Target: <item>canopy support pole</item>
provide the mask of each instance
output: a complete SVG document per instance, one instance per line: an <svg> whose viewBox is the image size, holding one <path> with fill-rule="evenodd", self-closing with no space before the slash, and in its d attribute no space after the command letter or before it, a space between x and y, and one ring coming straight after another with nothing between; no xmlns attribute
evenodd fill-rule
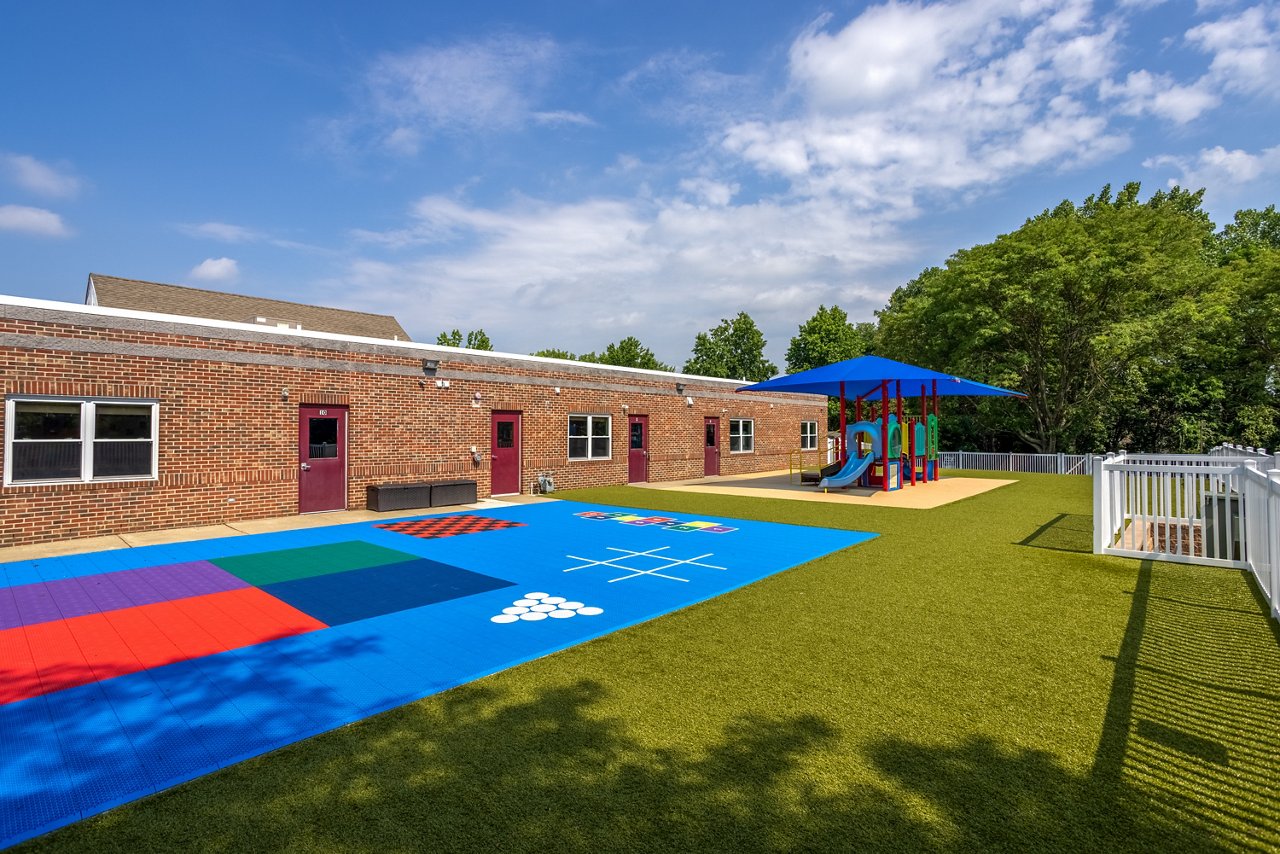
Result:
<svg viewBox="0 0 1280 854"><path fill-rule="evenodd" d="M924 459L923 462L923 482L927 484L929 480L928 451L928 410L925 384L921 382L920 391L920 415L921 423L925 429L925 446L922 451Z"/></svg>
<svg viewBox="0 0 1280 854"><path fill-rule="evenodd" d="M840 392L839 425L839 441L840 461L843 465L848 459L847 437L846 432L847 416L847 412L845 390L845 382L841 381L839 386Z"/></svg>
<svg viewBox="0 0 1280 854"><path fill-rule="evenodd" d="M888 424L889 410L887 397L888 393L888 380L882 380L881 385L880 403L882 427L881 434L881 457L882 491L889 491L889 463L888 454L889 428Z"/></svg>

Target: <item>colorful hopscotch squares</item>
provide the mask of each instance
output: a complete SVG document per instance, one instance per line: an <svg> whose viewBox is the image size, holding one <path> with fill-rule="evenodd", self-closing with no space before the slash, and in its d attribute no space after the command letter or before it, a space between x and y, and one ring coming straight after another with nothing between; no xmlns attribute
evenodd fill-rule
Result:
<svg viewBox="0 0 1280 854"><path fill-rule="evenodd" d="M735 532L739 529L707 521L682 521L672 517L658 516L642 516L625 512L595 511L585 511L573 514L583 518L602 521L608 520L636 526L651 526L673 531L688 532L700 532L720 534Z"/></svg>

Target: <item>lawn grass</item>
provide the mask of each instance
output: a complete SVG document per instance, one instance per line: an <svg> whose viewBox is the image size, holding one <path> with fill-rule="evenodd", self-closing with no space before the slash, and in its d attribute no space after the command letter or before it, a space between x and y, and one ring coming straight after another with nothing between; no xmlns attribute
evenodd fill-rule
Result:
<svg viewBox="0 0 1280 854"><path fill-rule="evenodd" d="M618 488L566 493L574 499L671 511L876 531L879 538L701 604L273 753L28 843L28 847L59 851L412 851L1139 851L1276 850L1280 845L1280 644L1246 576L1229 571L1090 555L1090 498L1087 478L999 474L1019 482L934 511L899 510Z"/></svg>

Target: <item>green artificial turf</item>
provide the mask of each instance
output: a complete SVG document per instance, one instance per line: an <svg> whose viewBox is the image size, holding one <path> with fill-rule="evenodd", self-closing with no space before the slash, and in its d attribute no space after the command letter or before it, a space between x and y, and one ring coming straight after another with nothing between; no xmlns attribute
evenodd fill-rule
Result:
<svg viewBox="0 0 1280 854"><path fill-rule="evenodd" d="M880 532L873 540L718 598L259 758L36 840L28 847L71 851L622 851L1132 851L1275 850L1280 847L1280 649L1277 632L1242 572L1092 556L1088 478L1001 474L1019 482L931 512L615 488L569 493L565 497L695 515L720 515Z"/></svg>

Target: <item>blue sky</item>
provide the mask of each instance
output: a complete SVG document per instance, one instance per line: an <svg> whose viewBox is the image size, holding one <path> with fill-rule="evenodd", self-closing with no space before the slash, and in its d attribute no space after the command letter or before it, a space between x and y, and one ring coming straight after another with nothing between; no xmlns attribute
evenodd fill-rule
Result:
<svg viewBox="0 0 1280 854"><path fill-rule="evenodd" d="M744 309L760 323L777 363L798 326L823 302L868 321L893 289L958 249L989 240L1066 197L1078 201L1106 183L1208 187L1206 206L1220 226L1239 208L1280 202L1280 8L1273 2L962 0L950 3L670 2L490 3L50 3L9 4L0 25L0 293L80 302L89 271L394 314L419 341L448 328L484 328L501 351L592 350L634 334L670 363L683 364L695 334Z"/></svg>

